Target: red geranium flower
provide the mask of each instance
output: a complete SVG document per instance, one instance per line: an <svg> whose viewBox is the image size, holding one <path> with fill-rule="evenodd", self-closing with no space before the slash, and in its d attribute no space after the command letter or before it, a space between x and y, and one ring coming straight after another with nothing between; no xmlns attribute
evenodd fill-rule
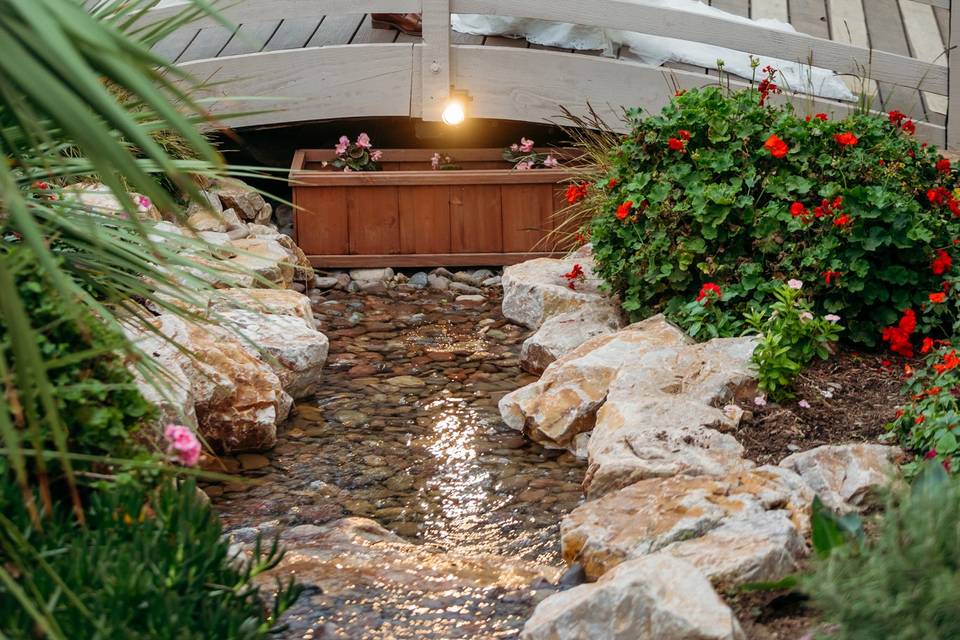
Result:
<svg viewBox="0 0 960 640"><path fill-rule="evenodd" d="M929 201L932 204L940 206L946 204L951 197L949 190L942 186L939 186L928 190L926 194Z"/></svg>
<svg viewBox="0 0 960 640"><path fill-rule="evenodd" d="M945 173L950 173L951 169L951 164L949 159L941 157L936 163L935 167L938 172Z"/></svg>
<svg viewBox="0 0 960 640"><path fill-rule="evenodd" d="M691 138L691 134L689 131L685 130L678 130L678 135L681 139L685 141L689 141Z"/></svg>
<svg viewBox="0 0 960 640"><path fill-rule="evenodd" d="M833 270L828 270L823 273L824 279L826 285L831 285L833 280L842 276L842 272L832 271Z"/></svg>
<svg viewBox="0 0 960 640"><path fill-rule="evenodd" d="M826 113L818 113L814 115L814 117L823 121L827 121L828 117Z"/></svg>
<svg viewBox="0 0 960 640"><path fill-rule="evenodd" d="M672 137L668 139L668 146L671 150L679 152L683 152L685 148L685 144L684 141L678 138Z"/></svg>
<svg viewBox="0 0 960 640"><path fill-rule="evenodd" d="M916 316L912 309L906 309L898 324L893 326L887 327L882 330L882 340L888 342L892 351L904 357L912 357L913 353L913 347L911 343L911 335L916 327Z"/></svg>
<svg viewBox="0 0 960 640"><path fill-rule="evenodd" d="M907 134L911 135L915 134L916 130L915 123L911 120L907 120L902 126L902 130Z"/></svg>
<svg viewBox="0 0 960 640"><path fill-rule="evenodd" d="M952 258L946 251L939 249L931 264L931 270L936 275L942 275L950 270L952 263Z"/></svg>
<svg viewBox="0 0 960 640"><path fill-rule="evenodd" d="M715 299L717 300L721 299L722 293L721 289L716 283L708 282L703 285L696 299L697 302L703 302L704 304L708 304Z"/></svg>
<svg viewBox="0 0 960 640"><path fill-rule="evenodd" d="M764 147L771 153L772 157L779 159L784 157L788 153L789 149L787 144L775 134L773 134L765 142Z"/></svg>
<svg viewBox="0 0 960 640"><path fill-rule="evenodd" d="M894 110L889 112L888 117L891 124L899 128L906 117L906 114L898 110Z"/></svg>
<svg viewBox="0 0 960 640"><path fill-rule="evenodd" d="M921 353L927 353L933 348L934 344L933 339L929 337L925 337L922 342L921 349L920 348Z"/></svg>
<svg viewBox="0 0 960 640"><path fill-rule="evenodd" d="M585 181L581 183L568 186L566 193L566 199L569 204L575 204L587 196L588 185Z"/></svg>
<svg viewBox="0 0 960 640"><path fill-rule="evenodd" d="M616 178L612 178L608 183L607 187L608 189L612 189L616 187L618 183L618 181Z"/></svg>
<svg viewBox="0 0 960 640"><path fill-rule="evenodd" d="M851 223L852 219L850 215L846 214L843 214L838 216L834 219L833 224L838 227L843 227Z"/></svg>
<svg viewBox="0 0 960 640"><path fill-rule="evenodd" d="M569 289L575 289L575 283L585 277L584 271L582 267L579 263L575 263L570 272L563 274L563 276L567 281Z"/></svg>
<svg viewBox="0 0 960 640"><path fill-rule="evenodd" d="M929 299L931 303L937 304L944 303L946 299L946 294L942 292L938 292L929 294Z"/></svg>
<svg viewBox="0 0 960 640"><path fill-rule="evenodd" d="M955 369L960 365L960 357L958 357L956 350L952 350L944 355L942 363L933 365L934 370L939 374L941 374L947 371Z"/></svg>
<svg viewBox="0 0 960 640"><path fill-rule="evenodd" d="M619 206L616 212L616 217L620 220L624 220L630 213L633 207L633 201L626 201Z"/></svg>
<svg viewBox="0 0 960 640"><path fill-rule="evenodd" d="M806 217L809 213L808 209L800 202L793 202L790 207L790 212L791 216L796 217Z"/></svg>
<svg viewBox="0 0 960 640"><path fill-rule="evenodd" d="M854 146L858 144L858 138L851 132L845 132L843 133L834 135L834 138L837 143L842 146Z"/></svg>

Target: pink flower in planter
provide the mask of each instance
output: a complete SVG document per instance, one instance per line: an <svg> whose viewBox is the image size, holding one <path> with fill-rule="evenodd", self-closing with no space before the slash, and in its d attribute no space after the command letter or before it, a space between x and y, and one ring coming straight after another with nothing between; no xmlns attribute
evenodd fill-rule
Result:
<svg viewBox="0 0 960 640"><path fill-rule="evenodd" d="M514 143L510 145L510 150L514 152L518 152L519 150L520 149L518 144Z"/></svg>
<svg viewBox="0 0 960 640"><path fill-rule="evenodd" d="M383 155L381 150L375 150L370 153L370 158L374 161L380 161Z"/></svg>
<svg viewBox="0 0 960 640"><path fill-rule="evenodd" d="M180 425L168 424L165 429L164 436L168 443L168 450L176 460L185 466L195 466L199 460L201 453L201 447L200 443L190 428Z"/></svg>
<svg viewBox="0 0 960 640"><path fill-rule="evenodd" d="M527 161L521 161L516 164L514 168L521 171L530 170L532 166L531 162Z"/></svg>
<svg viewBox="0 0 960 640"><path fill-rule="evenodd" d="M520 143L519 150L524 153L529 153L533 151L534 145L534 141L522 137Z"/></svg>
<svg viewBox="0 0 960 640"><path fill-rule="evenodd" d="M341 136L338 143L335 147L335 151L337 155L341 155L345 154L350 144L350 140L345 136Z"/></svg>
<svg viewBox="0 0 960 640"><path fill-rule="evenodd" d="M438 170L441 162L441 155L437 152L432 155L431 161L431 165L434 170Z"/></svg>
<svg viewBox="0 0 960 640"><path fill-rule="evenodd" d="M543 161L544 166L548 168L553 168L557 167L559 163L556 158L549 154Z"/></svg>
<svg viewBox="0 0 960 640"><path fill-rule="evenodd" d="M362 133L358 136L356 144L363 148L370 149L372 145L369 137L366 133Z"/></svg>

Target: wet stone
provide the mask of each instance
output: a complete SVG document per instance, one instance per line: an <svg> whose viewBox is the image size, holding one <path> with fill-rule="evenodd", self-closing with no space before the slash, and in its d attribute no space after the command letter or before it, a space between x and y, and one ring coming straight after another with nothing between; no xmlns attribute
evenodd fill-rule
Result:
<svg viewBox="0 0 960 640"><path fill-rule="evenodd" d="M229 458L230 470L258 479L261 484L217 484L207 487L227 529L282 533L298 526L326 526L346 516L371 518L400 539L415 543L419 553L453 553L466 558L487 556L531 562L560 574L559 521L584 499L579 489L586 466L564 451L547 451L502 424L495 402L532 379L519 369L519 346L528 332L505 321L500 312L500 290L486 289L487 302L477 308L453 304L453 295L428 286L402 297L394 288L373 296L330 288L312 310L330 337L330 356L318 397L299 404L264 466L249 469L240 458ZM363 580L331 591L308 590L283 620L291 626L280 638L487 639L516 637L538 602L560 588L555 581L516 589L478 580L452 588L438 588L425 578L401 590ZM427 280L453 277L440 269ZM350 317L351 326L328 330ZM304 536L317 530L303 527L296 532Z"/></svg>

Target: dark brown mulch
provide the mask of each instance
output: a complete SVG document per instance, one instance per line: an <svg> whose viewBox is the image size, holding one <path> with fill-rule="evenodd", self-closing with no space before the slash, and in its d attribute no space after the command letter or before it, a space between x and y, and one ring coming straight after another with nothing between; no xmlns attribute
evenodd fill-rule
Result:
<svg viewBox="0 0 960 640"><path fill-rule="evenodd" d="M804 371L795 386L796 398L782 403L768 402L767 406L756 406L752 397L738 397L738 404L748 410L735 436L746 449L745 456L761 464L776 464L791 453L808 450L824 444L839 444L853 442L877 442L885 432L884 425L893 419L896 409L905 400L900 391L903 384L902 363L895 361L885 367L886 356L843 350L829 361L817 361ZM810 404L809 408L801 407L801 400Z"/></svg>
<svg viewBox="0 0 960 640"><path fill-rule="evenodd" d="M815 632L824 631L826 627L818 618L815 611L811 609L809 601L801 594L796 591L778 590L727 595L726 600L736 614L747 638L751 640L800 640L814 637Z"/></svg>

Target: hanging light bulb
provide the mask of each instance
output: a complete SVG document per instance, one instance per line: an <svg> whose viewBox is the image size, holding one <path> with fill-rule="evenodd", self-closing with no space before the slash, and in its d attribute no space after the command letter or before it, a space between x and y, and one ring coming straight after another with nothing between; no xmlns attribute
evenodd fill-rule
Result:
<svg viewBox="0 0 960 640"><path fill-rule="evenodd" d="M454 126L462 124L465 120L466 116L466 105L471 99L466 91L451 88L450 95L441 115L442 122L450 126Z"/></svg>

